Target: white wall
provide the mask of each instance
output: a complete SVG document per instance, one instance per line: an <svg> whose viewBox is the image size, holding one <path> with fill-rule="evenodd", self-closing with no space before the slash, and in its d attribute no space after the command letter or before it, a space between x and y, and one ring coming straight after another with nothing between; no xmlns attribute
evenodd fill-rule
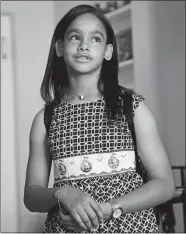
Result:
<svg viewBox="0 0 186 234"><path fill-rule="evenodd" d="M157 66L157 71L156 71L158 83L158 94L160 98L160 109L162 116L163 129L162 136L163 141L170 159L171 165L186 165L185 150L185 1L159 1L155 3L156 21L156 29L155 33L156 37L156 46L158 55ZM181 204L175 204L174 208L176 220L176 232L183 232L183 209ZM176 185L180 185L180 177L178 174L174 173Z"/></svg>
<svg viewBox="0 0 186 234"><path fill-rule="evenodd" d="M162 121L161 114L159 106L159 96L156 94L159 93L157 81L157 63L156 61L158 56L157 52L156 43L155 30L156 18L154 9L155 1L132 1L132 25L134 56L134 72L135 90L146 98L146 103L153 113L156 119L160 133L161 131Z"/></svg>
<svg viewBox="0 0 186 234"><path fill-rule="evenodd" d="M157 25L155 34L156 34L157 41L156 45L158 56L157 62L158 66L156 71L158 82L158 88L161 100L160 105L162 115L163 127L163 137L172 165L185 165L185 3L182 1L161 1L156 3L156 25Z"/></svg>
<svg viewBox="0 0 186 234"><path fill-rule="evenodd" d="M12 19L10 15L6 14L1 16L1 69L1 132L1 176L1 186L3 193L1 193L1 232L14 232L17 228L18 221L17 218L17 204L18 198L14 195L17 194L17 188L16 184L17 182L16 178L17 174L16 167L17 163L15 149L16 151L15 132L15 119L14 86L13 66L12 47Z"/></svg>
<svg viewBox="0 0 186 234"><path fill-rule="evenodd" d="M24 207L23 198L26 168L29 150L29 135L31 124L35 115L43 105L40 95L40 86L43 78L47 60L49 49L54 27L54 3L51 1L1 1L1 12L8 12L13 14L13 40L14 62L15 72L14 76L15 82L15 91L16 113L16 156L18 176L17 181L18 194L14 195L18 197L18 229L14 232L35 232L42 231L43 226L44 214L32 214ZM11 193L11 189L7 182L8 187Z"/></svg>

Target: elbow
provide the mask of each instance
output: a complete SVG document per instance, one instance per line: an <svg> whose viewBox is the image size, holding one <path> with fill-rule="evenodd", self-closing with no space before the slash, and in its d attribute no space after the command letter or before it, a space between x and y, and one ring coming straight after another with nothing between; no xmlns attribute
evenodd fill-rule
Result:
<svg viewBox="0 0 186 234"><path fill-rule="evenodd" d="M24 204L27 209L31 212L35 212L33 208L33 204L32 206L30 201L29 203L29 199L28 196L25 195L24 198Z"/></svg>
<svg viewBox="0 0 186 234"><path fill-rule="evenodd" d="M170 187L170 199L174 198L176 193L176 189L175 184L173 181Z"/></svg>
<svg viewBox="0 0 186 234"><path fill-rule="evenodd" d="M34 212L30 206L24 202L25 206L30 212Z"/></svg>
<svg viewBox="0 0 186 234"><path fill-rule="evenodd" d="M36 209L35 211L34 207L30 193L30 191L27 187L27 189L25 189L24 195L24 199L23 199L25 207L31 212L36 212Z"/></svg>

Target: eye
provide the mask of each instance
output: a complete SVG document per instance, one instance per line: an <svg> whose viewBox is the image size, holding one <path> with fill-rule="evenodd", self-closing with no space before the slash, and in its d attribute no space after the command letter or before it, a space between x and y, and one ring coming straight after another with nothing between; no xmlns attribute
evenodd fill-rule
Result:
<svg viewBox="0 0 186 234"><path fill-rule="evenodd" d="M79 40L80 38L78 35L74 35L70 37L70 40Z"/></svg>
<svg viewBox="0 0 186 234"><path fill-rule="evenodd" d="M97 42L101 42L101 38L100 38L96 36L94 38L93 36L93 41Z"/></svg>

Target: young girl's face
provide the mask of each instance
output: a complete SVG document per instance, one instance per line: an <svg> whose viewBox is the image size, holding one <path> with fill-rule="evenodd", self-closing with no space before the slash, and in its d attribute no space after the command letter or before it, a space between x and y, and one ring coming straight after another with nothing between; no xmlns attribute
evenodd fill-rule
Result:
<svg viewBox="0 0 186 234"><path fill-rule="evenodd" d="M112 54L113 49L112 45L106 45L107 37L106 30L104 26L100 20L95 16L88 13L83 15L78 16L70 25L65 33L64 37L63 46L63 54L64 60L66 64L68 72L74 72L77 74L83 74L96 72L100 72L102 64L104 58L110 61Z"/></svg>

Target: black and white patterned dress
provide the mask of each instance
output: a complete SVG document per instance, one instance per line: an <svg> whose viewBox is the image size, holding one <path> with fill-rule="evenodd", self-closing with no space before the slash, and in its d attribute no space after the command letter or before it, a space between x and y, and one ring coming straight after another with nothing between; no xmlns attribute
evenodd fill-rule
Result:
<svg viewBox="0 0 186 234"><path fill-rule="evenodd" d="M116 122L108 125L105 103L104 99L87 103L77 104L72 104L61 101L54 109L50 128L48 141L54 165L54 187L64 186L67 185L81 190L93 197L97 202L106 202L126 194L142 185L143 181L139 174L135 172L135 156L133 142L128 125L124 116L118 117ZM99 227L92 232L97 233L142 233L157 232L158 228L153 208L151 208L143 211L122 215L117 219L112 218L99 224ZM44 232L49 233L63 233L74 232L64 227L59 215L59 208L56 206L49 211L44 228ZM137 108L140 102L143 101L143 97L134 93L133 96L133 112Z"/></svg>

